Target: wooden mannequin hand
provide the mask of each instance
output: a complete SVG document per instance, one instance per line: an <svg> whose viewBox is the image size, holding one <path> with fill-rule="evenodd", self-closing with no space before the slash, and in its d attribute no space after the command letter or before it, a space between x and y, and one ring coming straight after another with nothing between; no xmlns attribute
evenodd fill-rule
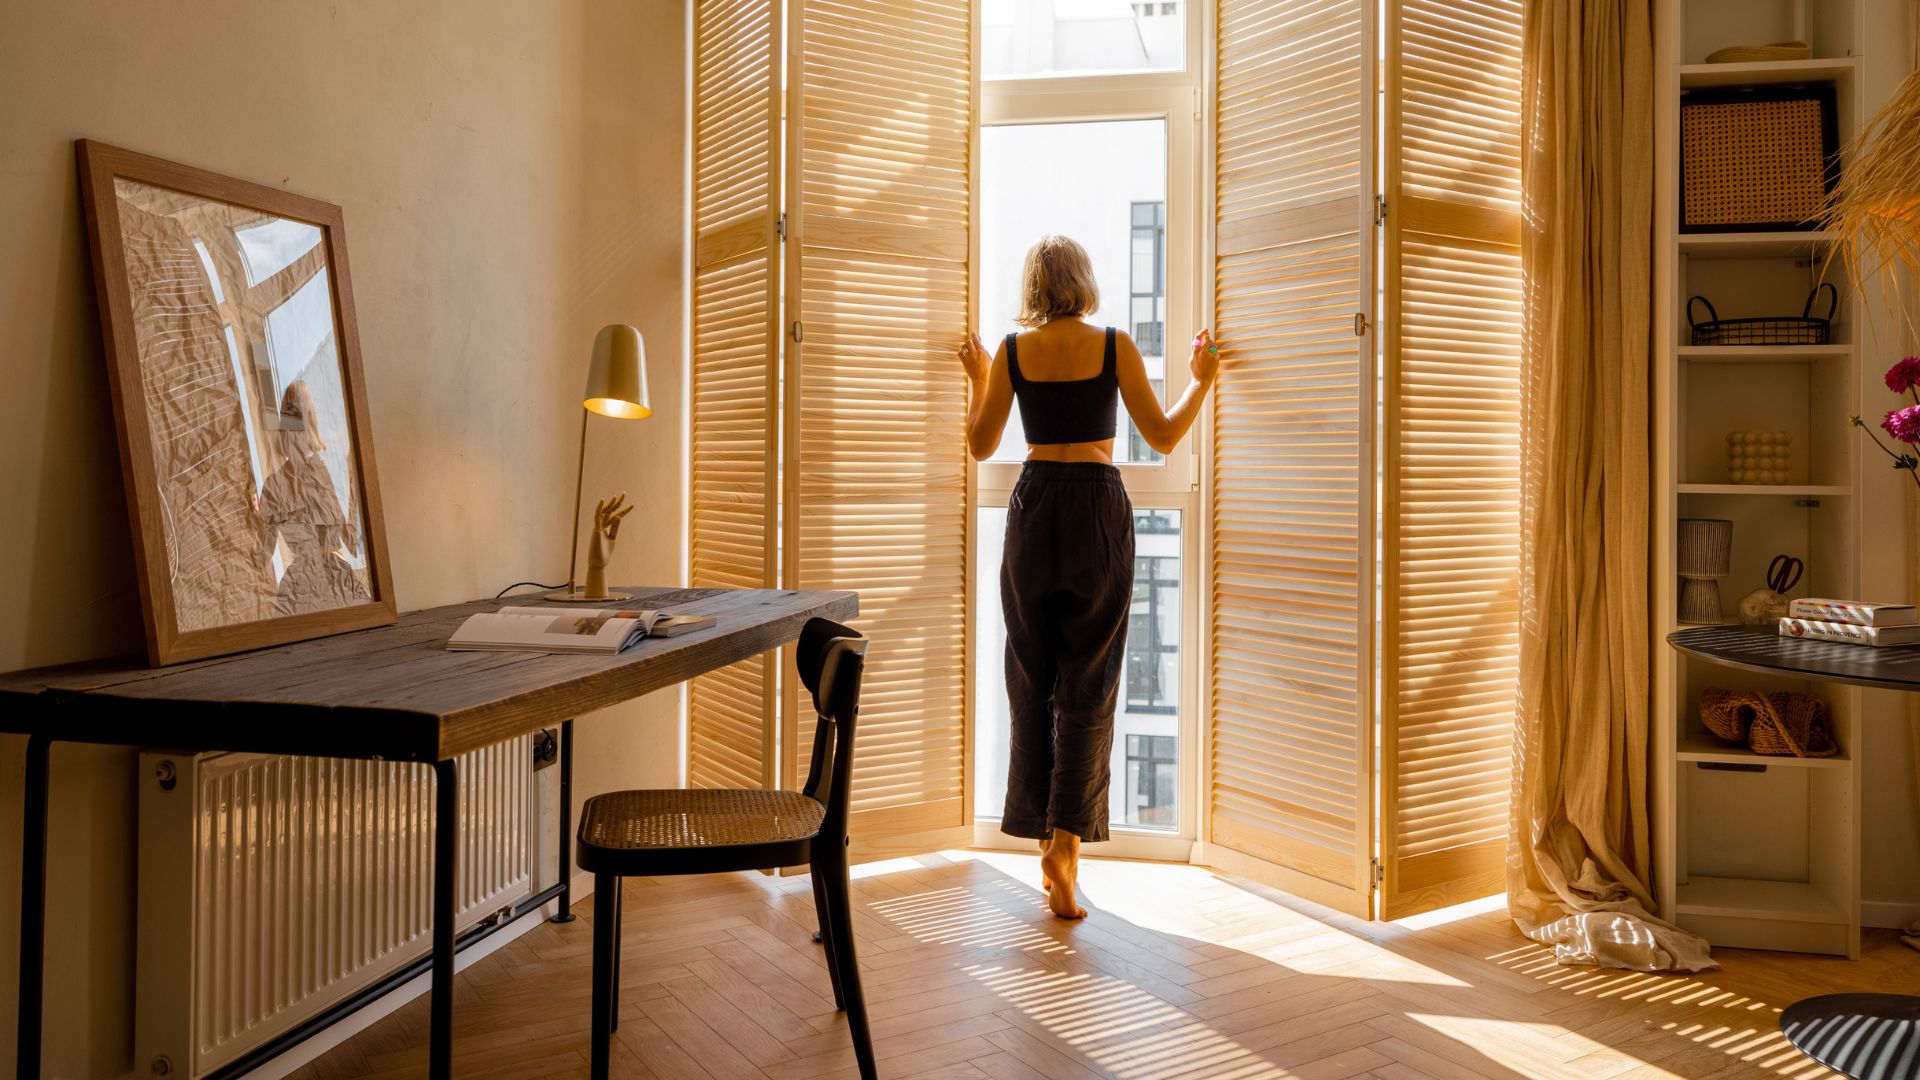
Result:
<svg viewBox="0 0 1920 1080"><path fill-rule="evenodd" d="M596 503L588 554L585 584L587 596L595 598L608 596L605 580L605 573L622 519L633 509L633 505L624 505L625 492L611 499L602 499Z"/></svg>
<svg viewBox="0 0 1920 1080"><path fill-rule="evenodd" d="M616 539L621 521L632 511L634 505L624 505L625 493L623 492L611 499L603 499L597 502L594 519L594 530L597 537L603 535L609 544Z"/></svg>

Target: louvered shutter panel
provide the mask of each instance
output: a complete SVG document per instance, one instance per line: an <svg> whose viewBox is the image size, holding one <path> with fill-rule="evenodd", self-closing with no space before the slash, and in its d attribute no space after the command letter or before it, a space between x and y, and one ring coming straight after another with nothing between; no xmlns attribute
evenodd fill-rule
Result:
<svg viewBox="0 0 1920 1080"><path fill-rule="evenodd" d="M1386 255L1382 671L1382 917L1394 918L1501 891L1507 827L1518 632L1519 411L1521 284L1519 240L1522 0L1393 0L1388 9L1386 171L1389 206Z"/></svg>
<svg viewBox="0 0 1920 1080"><path fill-rule="evenodd" d="M1364 917L1371 897L1371 618L1373 518L1370 419L1374 391L1369 339L1355 332L1370 303L1373 38L1371 4L1355 0L1222 0L1219 6L1215 124L1217 238L1214 325L1229 359L1218 389L1212 430L1210 791L1207 839L1211 861L1231 869L1256 869L1220 853L1239 853L1296 893Z"/></svg>
<svg viewBox="0 0 1920 1080"><path fill-rule="evenodd" d="M853 841L858 854L969 841L971 819L964 801L967 734L968 457L965 442L965 382L954 353L969 324L970 187L974 89L974 17L967 0L788 0L793 10L788 296L799 331L789 346L785 581L795 589L857 589L862 600L858 626L870 639L853 777ZM793 701L790 762L806 762L814 730L810 710Z"/></svg>
<svg viewBox="0 0 1920 1080"><path fill-rule="evenodd" d="M778 243L776 234L781 138L780 98L783 30L779 4L768 0L696 0L694 7L694 256L691 428L690 584L696 587L772 588L777 583ZM693 680L689 697L688 780L691 786L760 787L772 782L776 658L765 655Z"/></svg>

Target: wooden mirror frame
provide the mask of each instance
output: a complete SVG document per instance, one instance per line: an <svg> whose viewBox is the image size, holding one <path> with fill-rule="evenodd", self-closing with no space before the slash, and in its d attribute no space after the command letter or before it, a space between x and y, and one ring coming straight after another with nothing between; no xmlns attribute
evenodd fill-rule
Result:
<svg viewBox="0 0 1920 1080"><path fill-rule="evenodd" d="M159 665L232 653L394 623L396 615L349 274L342 212L340 206L88 140L76 140L79 179L118 439L150 664ZM179 630L152 440L152 423L147 411L115 181L120 177L313 225L322 232L344 403L353 444L353 461L370 598L362 602L206 628Z"/></svg>

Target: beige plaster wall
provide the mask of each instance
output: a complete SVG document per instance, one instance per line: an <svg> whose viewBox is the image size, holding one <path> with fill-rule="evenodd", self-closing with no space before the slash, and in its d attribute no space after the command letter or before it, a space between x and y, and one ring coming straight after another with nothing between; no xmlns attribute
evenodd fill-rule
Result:
<svg viewBox="0 0 1920 1080"><path fill-rule="evenodd" d="M605 322L634 322L648 338L655 418L634 424L595 419L588 499L624 487L654 522L682 521L685 10L680 0L338 0L209 0L182 5L100 0L10 2L0 34L0 566L0 671L138 650L142 635L70 141L82 135L328 200L343 205L396 588L402 610L489 595L512 580L564 578L580 384L594 331ZM125 749L56 749L47 1016L48 1076L100 1077L131 1071L133 754ZM662 694L580 725L577 796L613 786L673 783L677 774L678 698ZM22 739L0 743L0 1076L12 1069ZM626 531L615 560L616 579L680 582L684 531L676 526Z"/></svg>

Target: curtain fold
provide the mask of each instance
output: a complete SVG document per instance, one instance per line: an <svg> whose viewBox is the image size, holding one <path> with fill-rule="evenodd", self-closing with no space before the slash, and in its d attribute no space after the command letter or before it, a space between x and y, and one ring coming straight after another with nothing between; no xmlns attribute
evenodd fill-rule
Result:
<svg viewBox="0 0 1920 1080"><path fill-rule="evenodd" d="M1560 962L1642 970L1700 970L1715 967L1705 941L1653 916L1648 808L1649 664L1649 468L1654 81L1651 0L1531 0L1525 36L1523 122L1523 260L1525 311L1522 369L1522 487L1521 617L1513 811L1507 873L1510 914L1528 938L1554 947Z"/></svg>

